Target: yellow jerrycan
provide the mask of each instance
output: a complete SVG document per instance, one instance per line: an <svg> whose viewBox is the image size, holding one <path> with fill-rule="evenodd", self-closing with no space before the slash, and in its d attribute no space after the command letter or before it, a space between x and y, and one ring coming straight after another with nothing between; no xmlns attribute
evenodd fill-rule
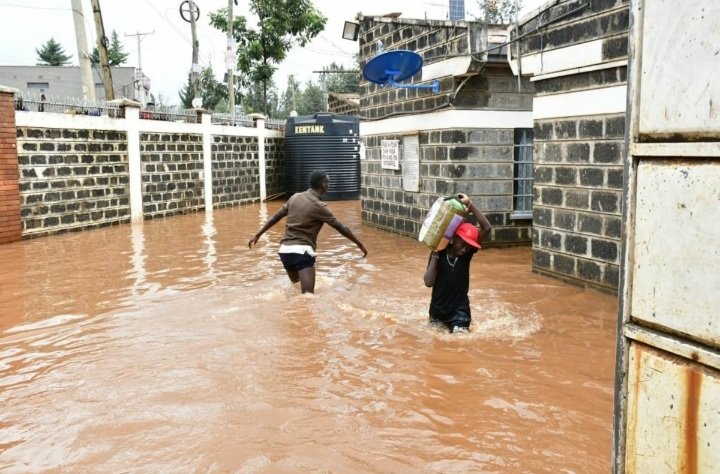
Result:
<svg viewBox="0 0 720 474"><path fill-rule="evenodd" d="M443 250L448 244L450 239L467 215L467 211L462 203L454 197L439 197L432 205L422 225L419 233L418 240L435 251Z"/></svg>

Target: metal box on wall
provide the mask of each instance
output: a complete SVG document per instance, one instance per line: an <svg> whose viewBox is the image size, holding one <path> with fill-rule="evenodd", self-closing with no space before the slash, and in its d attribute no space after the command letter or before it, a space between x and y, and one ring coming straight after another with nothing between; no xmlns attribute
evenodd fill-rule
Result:
<svg viewBox="0 0 720 474"><path fill-rule="evenodd" d="M291 193L305 191L309 186L309 177L312 171L325 171L330 177L330 190L323 198L330 200L359 199L360 193L360 153L359 118L354 116L339 115L328 113L317 113L313 115L292 117L287 121L285 138L287 191Z"/></svg>

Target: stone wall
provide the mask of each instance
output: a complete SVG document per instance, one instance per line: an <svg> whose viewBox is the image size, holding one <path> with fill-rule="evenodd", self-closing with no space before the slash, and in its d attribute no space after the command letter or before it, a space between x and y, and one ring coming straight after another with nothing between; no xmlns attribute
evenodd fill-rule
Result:
<svg viewBox="0 0 720 474"><path fill-rule="evenodd" d="M142 133L140 137L141 149L143 212L145 218L162 217L180 213L195 212L204 208L203 152L202 135L196 134Z"/></svg>
<svg viewBox="0 0 720 474"><path fill-rule="evenodd" d="M266 182L268 196L276 195L286 191L285 168L286 168L285 155L285 137L266 137L265 142Z"/></svg>
<svg viewBox="0 0 720 474"><path fill-rule="evenodd" d="M328 112L335 114L357 116L359 113L359 106L357 102L357 95L352 95L355 101L354 102L346 96L351 96L348 94L344 94L328 93Z"/></svg>
<svg viewBox="0 0 720 474"><path fill-rule="evenodd" d="M533 236L533 269L537 272L612 292L617 291L621 250L621 227L627 60L629 13L628 0L594 0L589 2L573 1L553 5L529 18L521 19L520 33L526 35L520 42L524 74L535 74L534 124L535 156ZM550 17L562 19L538 30ZM538 64L550 64L539 71Z"/></svg>
<svg viewBox="0 0 720 474"><path fill-rule="evenodd" d="M9 177L0 183L0 238L11 224L16 226L15 239L89 228L203 210L210 203L205 198L206 190L210 191L212 206L257 202L260 198L259 145L262 141L265 154L267 195L283 192L284 172L284 137L276 130L213 125L207 115L201 123L174 123L140 120L137 109L128 108L125 118L95 117L10 110L18 124L9 124L0 120L0 152L11 149L13 156L0 155L0 178ZM15 192L15 214L7 203ZM12 133L3 132L11 127Z"/></svg>
<svg viewBox="0 0 720 474"><path fill-rule="evenodd" d="M83 228L104 226L130 221L129 206L127 142L126 134L115 131L17 127L22 227L23 237L36 236Z"/></svg>
<svg viewBox="0 0 720 474"><path fill-rule="evenodd" d="M439 196L451 196L462 192L472 197L473 201L493 225L493 232L485 241L504 245L530 242L530 227L526 220L514 220L510 218L513 206L513 131L506 129L455 129L420 132L419 137L420 173L421 179L419 192L403 191L401 177L393 170L383 169L381 165L381 140L402 140L400 135L373 136L366 139L366 159L361 162L362 174L362 219L367 222L390 231L416 237L429 208Z"/></svg>
<svg viewBox="0 0 720 474"><path fill-rule="evenodd" d="M466 193L493 224L494 230L485 242L491 245L529 244L531 240L531 212L521 216L514 210L514 141L516 128L532 129L531 111L534 88L527 78L520 81L513 75L501 50L486 56L470 54L490 42L487 26L470 22L434 21L377 18L363 18L359 62L364 65L376 55L376 41L382 41L385 50L410 50L422 55L425 64L444 63L435 69L439 90L436 95L431 89L384 87L362 80L361 85L361 134L365 148L365 159L361 160L361 193L363 222L415 238L431 205L438 197ZM381 162L382 140L399 140L402 148L403 137L417 136L419 161L419 191L404 190L402 170L384 169ZM430 84L420 71L416 76L403 82L415 84ZM464 70L457 70L458 57L467 61Z"/></svg>
<svg viewBox="0 0 720 474"><path fill-rule="evenodd" d="M215 136L213 146L213 205L220 207L236 205L251 199L259 194L257 154L258 146L256 137Z"/></svg>
<svg viewBox="0 0 720 474"><path fill-rule="evenodd" d="M20 203L18 179L18 166L16 142L15 116L13 96L14 90L0 88L0 244L13 242L21 239L22 229L20 217Z"/></svg>

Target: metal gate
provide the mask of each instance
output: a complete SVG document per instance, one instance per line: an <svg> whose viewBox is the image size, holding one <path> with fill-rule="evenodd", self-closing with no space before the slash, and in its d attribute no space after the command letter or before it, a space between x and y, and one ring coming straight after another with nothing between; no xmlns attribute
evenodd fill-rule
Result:
<svg viewBox="0 0 720 474"><path fill-rule="evenodd" d="M642 473L720 473L720 281L720 80L720 3L715 0L631 0L629 111L626 144L624 222L624 252L621 275L614 437L614 472Z"/></svg>

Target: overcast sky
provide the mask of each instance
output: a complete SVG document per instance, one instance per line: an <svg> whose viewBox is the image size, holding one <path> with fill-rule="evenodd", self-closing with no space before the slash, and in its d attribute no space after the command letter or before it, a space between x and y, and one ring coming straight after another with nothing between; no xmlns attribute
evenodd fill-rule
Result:
<svg viewBox="0 0 720 474"><path fill-rule="evenodd" d="M100 0L107 37L115 29L129 55L127 65L138 67L138 46L136 37L124 36L139 33L155 33L143 37L141 44L142 69L151 80L151 91L157 98L160 94L166 104L178 104L178 92L184 85L191 66L192 52L190 25L181 19L179 12L180 0ZM285 88L288 74L295 74L302 82L318 80L318 74L312 73L334 61L353 68L353 56L357 51L358 43L342 39L341 34L344 21L352 20L359 11L366 15L377 15L400 11L405 18L446 19L449 0L314 0L314 4L328 19L325 30L306 47L293 50L276 74L275 80L280 91ZM52 37L63 46L67 54L72 54L72 64L77 65L78 56L70 0L0 0L0 65L33 65L37 63L36 49ZM201 17L197 24L201 66L211 65L218 80L222 80L225 68L224 55L226 44L225 34L209 26L208 13L227 6L227 0L195 0L201 11ZM95 29L90 0L82 0L83 10L90 50L95 42ZM476 0L466 0L466 19L473 19L478 13ZM239 0L234 12L241 15L249 15L247 0ZM545 0L525 0L526 9Z"/></svg>

